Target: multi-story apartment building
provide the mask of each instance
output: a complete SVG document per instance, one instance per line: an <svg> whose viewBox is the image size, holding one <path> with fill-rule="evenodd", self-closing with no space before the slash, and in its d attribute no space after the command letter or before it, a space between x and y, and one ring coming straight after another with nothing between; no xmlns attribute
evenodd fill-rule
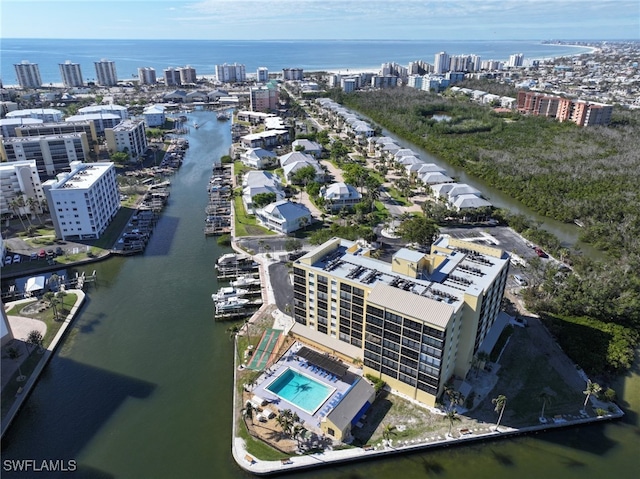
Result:
<svg viewBox="0 0 640 479"><path fill-rule="evenodd" d="M580 126L607 125L610 123L613 106L609 105L581 100L575 100L547 95L540 93L528 91L519 91L517 99L517 107L520 112L530 114L554 118L561 122L566 121L570 121Z"/></svg>
<svg viewBox="0 0 640 479"><path fill-rule="evenodd" d="M235 63L231 65L225 63L221 65L215 65L215 73L217 81L223 83L232 83L236 82L241 83L246 82L246 69L244 64L239 64Z"/></svg>
<svg viewBox="0 0 640 479"><path fill-rule="evenodd" d="M71 172L58 175L58 179L46 181L43 185L57 237L64 239L97 239L105 230L120 208L119 195L114 164L110 162L85 164L81 162L73 162L71 166Z"/></svg>
<svg viewBox="0 0 640 479"><path fill-rule="evenodd" d="M102 104L100 105L93 105L81 108L77 111L79 115L104 114L106 113L118 115L122 121L129 117L127 107L115 104Z"/></svg>
<svg viewBox="0 0 640 479"><path fill-rule="evenodd" d="M371 80L371 87L374 88L384 89L385 88L392 88L396 87L400 84L398 76L386 75L374 75Z"/></svg>
<svg viewBox="0 0 640 479"><path fill-rule="evenodd" d="M19 86L22 88L38 88L42 86L42 81L38 64L31 63L25 60L18 64L14 64L15 69Z"/></svg>
<svg viewBox="0 0 640 479"><path fill-rule="evenodd" d="M143 121L124 120L114 127L105 129L105 138L107 142L108 149L111 151L128 152L131 159L136 159L146 151L147 147L147 141L145 131L145 126Z"/></svg>
<svg viewBox="0 0 640 479"><path fill-rule="evenodd" d="M368 248L354 242L333 238L294 262L294 298L293 313L296 323L292 329L293 334L320 349L334 354L363 359L364 372L380 377L393 389L425 404L433 406L448 380L454 375L464 377L470 369L472 360L498 315L508 275L509 256L501 249L441 236L432 246L430 253L426 254L404 248L395 253L390 263L372 258Z"/></svg>
<svg viewBox="0 0 640 479"><path fill-rule="evenodd" d="M269 75L268 68L264 67L259 67L257 70L257 74L256 79L258 83L265 83L269 81Z"/></svg>
<svg viewBox="0 0 640 479"><path fill-rule="evenodd" d="M177 86L181 85L180 73L179 69L174 68L170 67L163 70L164 77L164 82L165 86Z"/></svg>
<svg viewBox="0 0 640 479"><path fill-rule="evenodd" d="M178 69L180 76L180 83L184 85L187 84L194 84L197 82L196 69L188 65L187 66L179 68Z"/></svg>
<svg viewBox="0 0 640 479"><path fill-rule="evenodd" d="M524 55L521 53L517 53L519 54L514 54L510 55L507 65L509 67L520 67L524 65Z"/></svg>
<svg viewBox="0 0 640 479"><path fill-rule="evenodd" d="M31 118L41 120L44 122L57 122L62 121L63 115L62 111L56 109L46 108L36 108L32 109L21 109L12 111L7 113L6 118Z"/></svg>
<svg viewBox="0 0 640 479"><path fill-rule="evenodd" d="M282 71L282 79L285 81L300 81L304 80L304 74L302 68L284 68Z"/></svg>
<svg viewBox="0 0 640 479"><path fill-rule="evenodd" d="M71 162L88 160L89 145L86 133L81 132L30 137L19 137L3 139L0 151L0 160L5 161L14 161L35 160L38 173L41 178L52 177L61 172L69 171Z"/></svg>
<svg viewBox="0 0 640 479"><path fill-rule="evenodd" d="M35 160L9 162L0 164L0 214L14 213L15 211L12 205L14 199L22 196L23 201L20 207L20 214L31 214L33 208L38 213L42 211L42 203L45 199L39 175L38 174ZM31 198L36 201L32 202L28 199Z"/></svg>
<svg viewBox="0 0 640 479"><path fill-rule="evenodd" d="M445 72L449 71L450 61L449 55L444 51L436 54L434 60L434 73L439 74L445 73Z"/></svg>
<svg viewBox="0 0 640 479"><path fill-rule="evenodd" d="M72 61L68 60L64 63L58 65L60 70L62 80L64 87L70 88L73 87L80 87L84 85L80 64L71 62Z"/></svg>
<svg viewBox="0 0 640 479"><path fill-rule="evenodd" d="M96 73L97 84L101 86L113 86L117 85L117 75L116 70L115 63L106 59L102 59L98 62L94 62Z"/></svg>
<svg viewBox="0 0 640 479"><path fill-rule="evenodd" d="M271 84L266 86L250 88L250 105L252 111L261 112L265 112L275 110L278 108L279 94L278 88L274 85Z"/></svg>
<svg viewBox="0 0 640 479"><path fill-rule="evenodd" d="M45 136L62 135L72 133L85 132L89 145L93 147L94 153L98 154L99 146L96 128L94 122L88 120L72 121L67 121L63 122L57 122L23 125L16 127L15 131L16 137L30 137Z"/></svg>
<svg viewBox="0 0 640 479"><path fill-rule="evenodd" d="M138 73L139 83L142 85L153 85L157 83L156 70L151 67L138 67Z"/></svg>

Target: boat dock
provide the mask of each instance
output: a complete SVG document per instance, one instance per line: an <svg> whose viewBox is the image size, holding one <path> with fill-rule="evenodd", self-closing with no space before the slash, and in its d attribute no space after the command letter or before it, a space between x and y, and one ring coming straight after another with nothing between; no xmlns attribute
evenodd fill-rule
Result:
<svg viewBox="0 0 640 479"><path fill-rule="evenodd" d="M212 169L212 175L207 187L209 200L205 210L206 215L204 232L206 236L225 234L231 233L232 190L233 185L231 165L223 165L215 162Z"/></svg>

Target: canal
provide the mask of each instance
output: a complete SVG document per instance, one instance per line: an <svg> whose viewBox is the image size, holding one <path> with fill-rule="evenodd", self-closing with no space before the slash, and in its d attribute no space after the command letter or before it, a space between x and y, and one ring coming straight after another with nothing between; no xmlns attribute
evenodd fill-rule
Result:
<svg viewBox="0 0 640 479"><path fill-rule="evenodd" d="M217 122L214 113L201 111L188 114L190 123L197 122L201 127L188 133L190 147L182 167L172 179L171 196L144 255L128 258L116 258L96 264L98 282L88 290L88 300L61 349L55 355L29 400L2 442L2 460L19 459L78 461L78 471L65 473L10 473L3 466L2 477L48 477L160 479L231 479L249 477L231 459L232 344L226 331L229 324L214 322L210 294L218 289L213 266L217 256L227 251L203 235L206 188L213 161L226 154L231 141L228 122ZM640 390L638 362L634 373L620 380L617 390L628 413L622 421L515 439L430 452L306 472L304 478L393 478L402 473L404 479L431 477L511 479L615 477L621 479L634 477L638 470Z"/></svg>

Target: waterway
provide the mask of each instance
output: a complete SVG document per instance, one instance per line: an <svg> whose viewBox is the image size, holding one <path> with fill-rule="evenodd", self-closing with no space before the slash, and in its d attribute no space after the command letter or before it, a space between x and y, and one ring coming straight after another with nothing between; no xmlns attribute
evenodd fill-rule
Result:
<svg viewBox="0 0 640 479"><path fill-rule="evenodd" d="M188 114L190 124L196 121L201 127L187 135L191 145L181 169L172 179L171 197L143 256L110 259L95 266L99 282L88 290L88 299L65 342L51 362L28 401L2 442L2 478L67 477L90 479L125 478L140 479L233 479L249 477L231 459L232 344L226 331L229 323L215 323L210 294L218 289L213 268L216 257L228 250L219 247L214 238L203 237L206 189L212 162L227 153L231 141L228 123L216 122L214 113L201 111ZM306 478L388 479L402 474L405 479L436 477L446 479L477 478L506 479L546 478L577 479L611 477L622 479L635 477L639 464L640 429L637 413L640 409L640 376L637 362L634 373L620 380L617 390L628 413L622 421L508 440L320 469L303 473ZM64 473L11 473L4 468L6 459L76 460L79 471Z"/></svg>

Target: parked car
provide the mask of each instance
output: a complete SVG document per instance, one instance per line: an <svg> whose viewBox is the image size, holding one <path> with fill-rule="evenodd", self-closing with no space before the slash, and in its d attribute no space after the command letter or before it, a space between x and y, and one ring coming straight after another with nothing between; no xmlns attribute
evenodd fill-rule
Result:
<svg viewBox="0 0 640 479"><path fill-rule="evenodd" d="M46 257L46 253L44 249L41 249L38 254L38 256L41 260L42 259Z"/></svg>
<svg viewBox="0 0 640 479"><path fill-rule="evenodd" d="M61 256L65 253L64 252L62 248L58 246L55 251L55 253L57 256Z"/></svg>
<svg viewBox="0 0 640 479"><path fill-rule="evenodd" d="M38 258L38 253L33 252L32 254L31 252L30 259L31 261L39 259Z"/></svg>
<svg viewBox="0 0 640 479"><path fill-rule="evenodd" d="M534 249L537 255L542 258L548 258L548 257L547 253L540 248L538 247L537 247Z"/></svg>
<svg viewBox="0 0 640 479"><path fill-rule="evenodd" d="M527 285L527 281L524 278L517 274L514 274L513 277L514 281L519 285L521 286L525 286Z"/></svg>
<svg viewBox="0 0 640 479"><path fill-rule="evenodd" d="M10 265L12 262L12 257L11 255L7 255L5 258L4 263L6 265Z"/></svg>
<svg viewBox="0 0 640 479"><path fill-rule="evenodd" d="M16 253L13 257L13 263L20 263L21 261L21 255L17 254Z"/></svg>
<svg viewBox="0 0 640 479"><path fill-rule="evenodd" d="M528 323L527 319L518 316L511 320L511 324L515 326L524 327L528 327Z"/></svg>

